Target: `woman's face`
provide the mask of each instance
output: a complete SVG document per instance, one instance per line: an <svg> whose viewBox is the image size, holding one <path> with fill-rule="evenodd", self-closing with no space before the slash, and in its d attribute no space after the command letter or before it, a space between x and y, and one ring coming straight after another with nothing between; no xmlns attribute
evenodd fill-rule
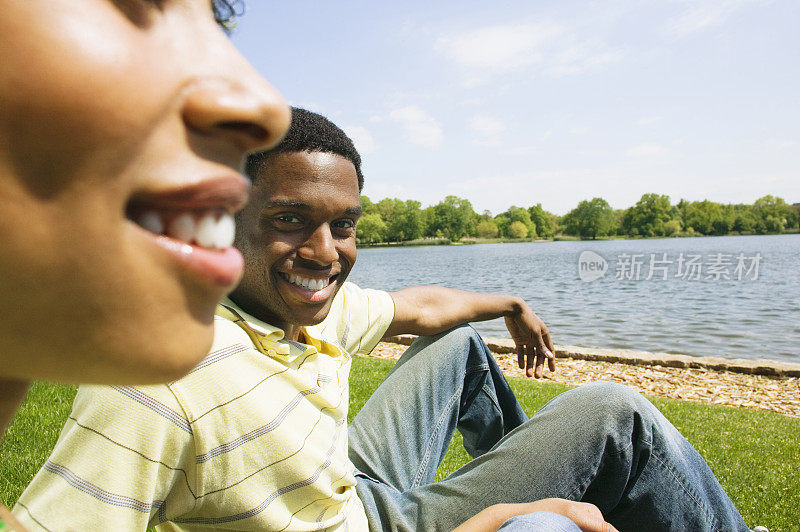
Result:
<svg viewBox="0 0 800 532"><path fill-rule="evenodd" d="M210 348L214 307L235 285L241 274L241 256L229 246L232 239L231 214L246 201L247 185L237 170L246 151L265 148L279 140L289 125L289 110L279 95L241 57L215 22L209 0L25 0L4 3L0 24L0 366L0 377L88 382L138 383L173 379L189 370Z"/></svg>

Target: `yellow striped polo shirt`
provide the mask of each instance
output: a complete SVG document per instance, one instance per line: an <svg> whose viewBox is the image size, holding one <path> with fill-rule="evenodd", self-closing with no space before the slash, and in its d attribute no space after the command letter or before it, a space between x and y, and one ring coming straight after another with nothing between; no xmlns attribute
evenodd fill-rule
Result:
<svg viewBox="0 0 800 532"><path fill-rule="evenodd" d="M367 530L366 516L356 493L353 469L347 451L348 378L352 353L369 353L382 336L393 319L394 305L388 293L363 289L346 282L336 297L327 320L302 332L300 344L283 338L283 331L248 315L227 301L219 308L215 320L215 340L210 354L188 375L168 385L136 386L81 386L54 451L18 501L13 513L31 530L143 530L150 525L162 530L228 529L249 530Z"/></svg>

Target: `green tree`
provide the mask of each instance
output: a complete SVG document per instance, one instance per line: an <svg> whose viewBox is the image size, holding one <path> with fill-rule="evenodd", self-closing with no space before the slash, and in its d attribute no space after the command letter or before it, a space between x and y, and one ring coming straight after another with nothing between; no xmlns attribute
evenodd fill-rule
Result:
<svg viewBox="0 0 800 532"><path fill-rule="evenodd" d="M797 226L796 217L796 212L781 198L768 195L755 201L752 207L752 211L756 222L755 230L760 233L779 233L788 228Z"/></svg>
<svg viewBox="0 0 800 532"><path fill-rule="evenodd" d="M708 200L704 200L699 202L691 202L683 206L683 224L687 229L690 228L705 235L710 235L723 227L725 216L722 205Z"/></svg>
<svg viewBox="0 0 800 532"><path fill-rule="evenodd" d="M501 213L494 217L494 222L498 229L500 235L507 236L508 234L509 227L511 223L511 219L509 218L507 213Z"/></svg>
<svg viewBox="0 0 800 532"><path fill-rule="evenodd" d="M613 210L607 202L601 198L594 198L591 200L582 200L577 207L564 216L563 222L565 226L565 232L568 234L577 235L583 238L590 238L594 239L598 236L614 235L616 228L616 220Z"/></svg>
<svg viewBox="0 0 800 532"><path fill-rule="evenodd" d="M626 210L622 218L621 228L624 233L633 236L639 235L647 237L664 236L666 231L665 227L668 222L678 216L678 210L671 205L669 196L650 193L645 193L635 205Z"/></svg>
<svg viewBox="0 0 800 532"><path fill-rule="evenodd" d="M528 228L522 221L517 220L510 222L509 229L509 236L516 239L522 239L528 237Z"/></svg>
<svg viewBox="0 0 800 532"><path fill-rule="evenodd" d="M403 201L396 198L386 198L377 203L377 209L387 226L386 235L387 241L396 242L418 239L423 235L425 223L423 214L420 202L412 200Z"/></svg>
<svg viewBox="0 0 800 532"><path fill-rule="evenodd" d="M531 219L530 213L527 209L515 206L511 206L507 211L495 217L495 221L502 236L510 238L519 238L512 233L510 227L513 222L520 222L526 227L527 231L526 235L536 237L536 226Z"/></svg>
<svg viewBox="0 0 800 532"><path fill-rule="evenodd" d="M481 238L495 238L499 235L499 230L496 224L493 220L484 220L479 221L476 227L477 236Z"/></svg>
<svg viewBox="0 0 800 532"><path fill-rule="evenodd" d="M377 207L367 196L361 194L360 199L360 203L362 211L362 215L367 214L376 213L378 212Z"/></svg>
<svg viewBox="0 0 800 532"><path fill-rule="evenodd" d="M362 243L373 243L385 241L386 225L378 212L363 214L358 223L356 232L357 238L357 242Z"/></svg>
<svg viewBox="0 0 800 532"><path fill-rule="evenodd" d="M464 236L468 234L474 234L474 220L476 216L471 204L468 200L456 197L458 196L449 195L444 200L433 207L429 228L429 233L433 232L437 235L441 234L444 237L454 242L459 240Z"/></svg>
<svg viewBox="0 0 800 532"><path fill-rule="evenodd" d="M756 223L757 222L751 205L741 204L737 204L732 206L733 223L731 229L740 233L749 233L755 231Z"/></svg>
<svg viewBox="0 0 800 532"><path fill-rule="evenodd" d="M664 236L671 236L681 231L681 222L676 219L672 219L665 224L664 231Z"/></svg>
<svg viewBox="0 0 800 532"><path fill-rule="evenodd" d="M536 229L536 234L542 238L552 238L556 233L557 216L544 210L540 202L528 209L532 223L533 223Z"/></svg>

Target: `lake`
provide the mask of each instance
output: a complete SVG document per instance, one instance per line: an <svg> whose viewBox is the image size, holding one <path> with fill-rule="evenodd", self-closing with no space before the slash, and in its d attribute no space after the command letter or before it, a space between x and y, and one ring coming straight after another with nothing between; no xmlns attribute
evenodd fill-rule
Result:
<svg viewBox="0 0 800 532"><path fill-rule="evenodd" d="M513 294L523 298L550 328L554 343L599 348L616 348L732 358L767 359L800 362L800 235L777 235L594 241L576 241L361 249L350 279L360 286L392 291L408 286L432 284L480 292ZM509 337L502 319L473 324L486 337Z"/></svg>

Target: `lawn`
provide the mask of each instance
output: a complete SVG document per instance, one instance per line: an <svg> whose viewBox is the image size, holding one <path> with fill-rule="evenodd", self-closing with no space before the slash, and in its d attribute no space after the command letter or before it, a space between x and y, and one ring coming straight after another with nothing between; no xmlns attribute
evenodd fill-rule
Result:
<svg viewBox="0 0 800 532"><path fill-rule="evenodd" d="M749 525L766 525L771 532L800 530L800 420L774 413L748 409L704 405L692 402L657 398L650 399L703 455ZM0 446L0 500L10 507L48 455L69 412L74 394L74 387L39 383L34 386ZM392 361L356 357L351 378L351 420L391 368ZM512 379L511 384L527 413L532 414L551 398L570 387L559 384ZM469 459L460 444L460 438L457 434L437 474L437 479L443 478Z"/></svg>

